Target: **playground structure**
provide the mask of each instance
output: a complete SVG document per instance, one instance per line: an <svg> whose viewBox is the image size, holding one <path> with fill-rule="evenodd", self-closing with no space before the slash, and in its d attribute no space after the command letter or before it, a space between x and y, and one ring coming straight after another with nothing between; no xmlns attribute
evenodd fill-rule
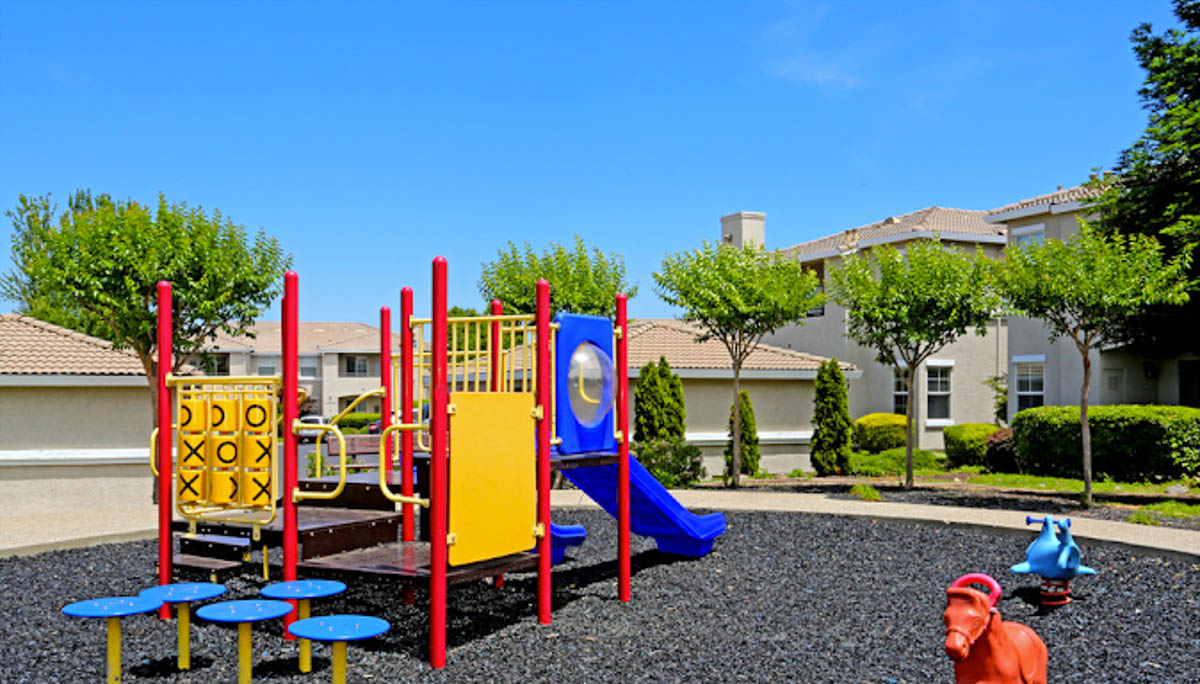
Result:
<svg viewBox="0 0 1200 684"><path fill-rule="evenodd" d="M989 575L973 573L961 576L947 588L947 606L944 613L944 622L946 627L945 652L954 662L956 684L991 684L1008 683L1045 684L1047 680L1048 653L1045 645L1035 632L1026 625L1003 621L996 606L1002 595L999 583ZM968 585L981 583L989 588L988 595Z"/></svg>
<svg viewBox="0 0 1200 684"><path fill-rule="evenodd" d="M1043 523L1038 537L1027 547L1026 560L1011 567L1012 572L1022 574L1032 573L1041 576L1041 603L1045 606L1060 606L1071 602L1070 581L1080 575L1094 575L1097 571L1081 564L1081 552L1070 532L1070 519L1055 520L1051 515L1040 518L1026 517L1026 524Z"/></svg>
<svg viewBox="0 0 1200 684"><path fill-rule="evenodd" d="M487 315L450 319L447 314L447 263L441 256L433 261L432 317L414 318L411 288L401 291L401 358L392 360L390 309L381 308L381 387L358 398L347 411L367 396L384 396L377 472L348 475L345 440L337 424L302 426L332 435L338 445L337 476L300 483L298 468L298 275L289 271L284 280L281 377L171 377L171 291L168 283L159 283L158 425L171 427L153 435L152 463L159 478L159 584L174 582L171 527L187 527L179 545L231 546L246 559L252 542L262 542L264 574L268 571L267 542L281 546L284 581L296 581L298 567L389 576L409 583L429 583L429 660L435 668L445 665L447 585L492 576L499 586L504 573L537 567L538 621L551 623L552 563L562 560L564 545L582 542L583 530L553 526L550 517L550 472L557 469L618 520L618 596L623 603L631 599L630 534L654 537L661 551L694 556L706 555L726 526L723 515L692 516L629 455L626 299L616 295L616 320L563 313L550 321L550 290L545 280L537 283L537 312L505 315L498 301ZM429 405L428 421L414 418L414 402ZM217 571L216 563L181 555L181 560ZM352 510L332 508L352 500L369 502ZM279 439L273 418L279 413L283 431ZM200 534L235 530L235 537ZM284 618L287 627L297 618L294 610Z"/></svg>

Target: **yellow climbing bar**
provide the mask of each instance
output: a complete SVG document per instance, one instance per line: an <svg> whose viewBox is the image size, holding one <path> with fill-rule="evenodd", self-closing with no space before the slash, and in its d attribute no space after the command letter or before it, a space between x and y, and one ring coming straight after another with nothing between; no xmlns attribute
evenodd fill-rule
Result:
<svg viewBox="0 0 1200 684"><path fill-rule="evenodd" d="M330 492L302 491L298 488L292 491L292 501L297 503L303 500L328 500L335 499L340 496L345 487L347 471L345 440L343 435L336 425L306 424L296 420L292 426L293 433L303 429L312 429L319 430L323 435L326 431L333 433L337 439L339 451L339 481L337 487Z"/></svg>
<svg viewBox="0 0 1200 684"><path fill-rule="evenodd" d="M388 486L385 469L379 468L379 484L381 492L388 499L394 502L419 505L428 508L430 504L429 499L394 494ZM379 446L379 459L382 464L386 458L386 448L388 437L397 432L428 429L424 423L414 423L412 424L393 424L381 432Z"/></svg>

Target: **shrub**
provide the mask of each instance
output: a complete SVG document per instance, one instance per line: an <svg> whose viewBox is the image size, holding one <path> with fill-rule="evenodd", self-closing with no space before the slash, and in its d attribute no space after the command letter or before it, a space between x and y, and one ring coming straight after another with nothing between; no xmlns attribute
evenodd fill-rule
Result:
<svg viewBox="0 0 1200 684"><path fill-rule="evenodd" d="M983 465L986 460L987 445L989 437L1001 429L995 425L983 423L966 423L947 427L943 431L945 446L945 452L951 466Z"/></svg>
<svg viewBox="0 0 1200 684"><path fill-rule="evenodd" d="M370 422L381 419L381 413L353 412L347 414L340 419L338 423L338 428L360 428L365 427Z"/></svg>
<svg viewBox="0 0 1200 684"><path fill-rule="evenodd" d="M818 475L822 476L838 474L845 475L849 474L849 461L851 449L852 424L849 412L845 379L836 360L831 358L820 365L815 385L814 414L814 432L811 444L811 461Z"/></svg>
<svg viewBox="0 0 1200 684"><path fill-rule="evenodd" d="M995 432L988 437L985 452L984 465L989 472L998 473L1017 473L1017 467L1015 443L1012 428L1006 428Z"/></svg>
<svg viewBox="0 0 1200 684"><path fill-rule="evenodd" d="M878 477L904 474L906 470L906 447L898 447L875 454L863 451L854 452L851 456L851 474L856 475L874 477ZM928 450L914 449L913 453L914 471L940 469L939 457L933 452Z"/></svg>
<svg viewBox="0 0 1200 684"><path fill-rule="evenodd" d="M758 473L761 454L752 403L747 392L743 390L739 392L741 427L741 474L753 475ZM733 430L733 406L731 405L730 415L728 423L729 436L724 453L725 459L725 478L732 478L733 444L732 440Z"/></svg>
<svg viewBox="0 0 1200 684"><path fill-rule="evenodd" d="M906 446L906 419L904 415L885 413L872 413L859 418L854 424L854 438L859 448L875 453L880 452L900 446Z"/></svg>
<svg viewBox="0 0 1200 684"><path fill-rule="evenodd" d="M851 487L849 494L858 498L864 501L883 501L882 496L876 488L868 484L860 483Z"/></svg>
<svg viewBox="0 0 1200 684"><path fill-rule="evenodd" d="M685 430L685 408L682 382L677 374L672 373L665 357L660 357L659 363L649 362L641 368L635 388L636 409L634 431L634 441L647 442L665 439L683 439Z"/></svg>
<svg viewBox="0 0 1200 684"><path fill-rule="evenodd" d="M1097 480L1105 476L1119 481L1134 482L1156 479L1175 479L1200 473L1200 409L1176 406L1097 406L1089 409L1094 472ZM1013 420L1017 473L1079 478L1082 473L1080 407L1048 406L1021 411Z"/></svg>
<svg viewBox="0 0 1200 684"><path fill-rule="evenodd" d="M640 442L634 445L639 462L664 486L669 488L688 486L704 478L706 474L702 465L701 450L696 446L677 438Z"/></svg>

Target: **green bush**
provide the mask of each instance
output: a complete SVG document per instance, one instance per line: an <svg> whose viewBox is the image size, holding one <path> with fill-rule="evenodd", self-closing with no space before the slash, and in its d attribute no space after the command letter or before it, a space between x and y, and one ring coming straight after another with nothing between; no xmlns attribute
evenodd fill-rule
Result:
<svg viewBox="0 0 1200 684"><path fill-rule="evenodd" d="M965 423L947 427L943 431L945 452L951 466L955 467L973 465L983 465L986 461L987 446L989 437L1001 429L996 425L983 423Z"/></svg>
<svg viewBox="0 0 1200 684"><path fill-rule="evenodd" d="M686 413L682 383L677 374L672 373L665 357L660 357L659 363L649 362L641 368L634 390L635 394L634 438L636 442L647 442L666 439L684 439Z"/></svg>
<svg viewBox="0 0 1200 684"><path fill-rule="evenodd" d="M992 434L987 438L984 465L988 472L997 473L1007 473L1012 474L1017 473L1017 466L1015 442L1012 428L1005 428Z"/></svg>
<svg viewBox="0 0 1200 684"><path fill-rule="evenodd" d="M811 461L819 476L849 474L852 431L852 424L849 412L845 379L836 360L831 358L820 365L815 385L814 414L814 432L811 443Z"/></svg>
<svg viewBox="0 0 1200 684"><path fill-rule="evenodd" d="M639 462L665 487L687 487L707 476L702 465L701 450L696 446L677 438L639 442L633 445Z"/></svg>
<svg viewBox="0 0 1200 684"><path fill-rule="evenodd" d="M754 475L758 473L761 456L755 418L752 403L747 392L743 389L739 395L740 402L741 442L741 474ZM725 460L725 478L732 478L733 444L732 440L733 430L733 406L731 405L728 427L729 438L724 452Z"/></svg>
<svg viewBox="0 0 1200 684"><path fill-rule="evenodd" d="M1096 481L1106 477L1125 482L1137 482L1155 479L1173 479L1200 474L1200 409L1176 406L1097 406L1089 409L1089 423L1091 431L1093 471ZM1079 407L1048 406L1023 410L1013 419L1017 472L1040 475L1077 478L1082 477L1082 457Z"/></svg>
<svg viewBox="0 0 1200 684"><path fill-rule="evenodd" d="M381 413L353 412L347 414L341 418L338 423L338 428L360 428L365 427L370 422L381 419Z"/></svg>
<svg viewBox="0 0 1200 684"><path fill-rule="evenodd" d="M854 424L854 433L855 441L859 448L873 453L877 453L906 444L906 419L903 415L887 413L873 413L860 417Z"/></svg>
<svg viewBox="0 0 1200 684"><path fill-rule="evenodd" d="M898 447L875 454L863 451L854 452L851 456L851 474L861 476L876 477L905 474L906 468L906 447ZM914 472L921 470L942 470L938 455L928 450L914 449L913 455L914 465Z"/></svg>
<svg viewBox="0 0 1200 684"><path fill-rule="evenodd" d="M868 484L860 483L852 486L848 493L858 498L863 501L883 501L882 496L876 488Z"/></svg>

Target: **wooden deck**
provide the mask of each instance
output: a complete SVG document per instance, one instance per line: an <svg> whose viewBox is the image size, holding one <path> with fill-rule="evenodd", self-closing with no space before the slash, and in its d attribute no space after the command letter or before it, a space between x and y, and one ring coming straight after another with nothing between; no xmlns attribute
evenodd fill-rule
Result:
<svg viewBox="0 0 1200 684"><path fill-rule="evenodd" d="M307 560L298 564L299 568L316 569L354 574L400 577L414 580L427 579L430 575L430 545L424 542L400 542ZM520 553L464 566L448 567L447 581L451 584L470 581L502 574L532 569L537 566L537 556L532 553Z"/></svg>

